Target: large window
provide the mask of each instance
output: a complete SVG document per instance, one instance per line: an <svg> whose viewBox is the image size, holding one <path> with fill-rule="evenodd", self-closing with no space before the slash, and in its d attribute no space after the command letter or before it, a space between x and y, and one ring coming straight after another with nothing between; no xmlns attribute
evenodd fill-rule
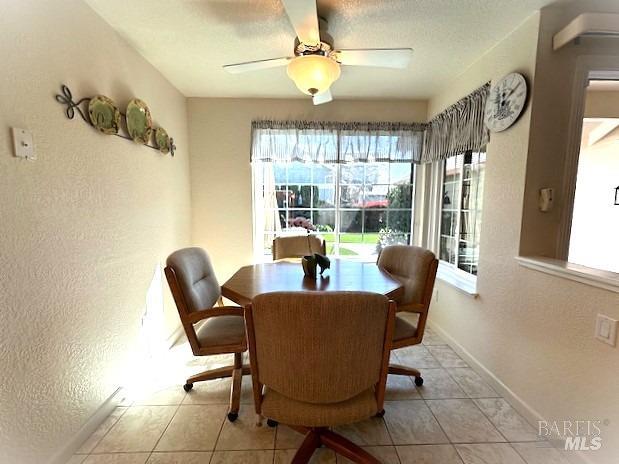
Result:
<svg viewBox="0 0 619 464"><path fill-rule="evenodd" d="M366 162L362 163L346 163L254 162L254 217L257 254L270 255L272 240L277 235L304 233L306 229L325 238L328 254L364 257L374 256L383 246L399 243L410 244L411 236L413 181L414 169L411 163Z"/></svg>
<svg viewBox="0 0 619 464"><path fill-rule="evenodd" d="M471 275L477 275L477 271L479 256L479 247L485 165L486 156L484 152L469 152L445 159L443 168L439 257L442 262Z"/></svg>

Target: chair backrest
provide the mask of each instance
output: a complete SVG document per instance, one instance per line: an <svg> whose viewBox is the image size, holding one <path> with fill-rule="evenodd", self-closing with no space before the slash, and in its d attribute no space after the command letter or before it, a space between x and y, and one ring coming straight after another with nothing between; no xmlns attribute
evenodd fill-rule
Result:
<svg viewBox="0 0 619 464"><path fill-rule="evenodd" d="M378 256L377 265L403 284L405 293L398 301L398 310L405 309L407 305L418 306L420 310L425 304L429 305L431 298L438 261L432 252L421 247L401 245L394 245L383 248Z"/></svg>
<svg viewBox="0 0 619 464"><path fill-rule="evenodd" d="M315 235L306 235L277 237L273 240L272 251L273 260L276 260L286 258L296 258L317 253L324 255L326 254L326 245L323 239Z"/></svg>
<svg viewBox="0 0 619 464"><path fill-rule="evenodd" d="M258 295L246 309L246 320L254 380L294 400L312 403L335 403L349 399L372 387L376 387L377 398L382 408L382 397L384 393L394 322L395 304L382 295L365 292L311 292L277 292Z"/></svg>
<svg viewBox="0 0 619 464"><path fill-rule="evenodd" d="M200 347L190 314L195 312L209 309L213 307L219 298L221 290L213 270L209 257L203 249L194 247L177 250L171 254L166 260L165 274L187 337L194 354L198 354Z"/></svg>

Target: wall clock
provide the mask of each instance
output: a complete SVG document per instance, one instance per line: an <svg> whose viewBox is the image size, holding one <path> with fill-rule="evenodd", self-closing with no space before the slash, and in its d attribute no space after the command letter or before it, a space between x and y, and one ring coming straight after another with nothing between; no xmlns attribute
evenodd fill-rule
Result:
<svg viewBox="0 0 619 464"><path fill-rule="evenodd" d="M511 126L517 119L523 110L527 95L527 86L525 78L520 73L511 73L501 79L492 87L486 104L484 121L488 129L493 132L499 132L504 130Z"/></svg>

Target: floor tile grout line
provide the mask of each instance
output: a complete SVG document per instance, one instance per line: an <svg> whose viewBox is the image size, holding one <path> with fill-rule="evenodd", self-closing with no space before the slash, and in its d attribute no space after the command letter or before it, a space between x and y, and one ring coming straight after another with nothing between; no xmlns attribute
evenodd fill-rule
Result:
<svg viewBox="0 0 619 464"><path fill-rule="evenodd" d="M150 454L151 452L141 450L143 451L110 451L104 452L92 453L86 456L99 456L106 455L127 454Z"/></svg>
<svg viewBox="0 0 619 464"><path fill-rule="evenodd" d="M472 443L464 442L453 442L450 437L446 437L450 440L450 443L454 444L464 444L481 443L479 444L488 443L505 443L510 441L504 436L495 424L490 420L473 400L469 398L462 398L462 399L471 401L488 421L493 428L498 432L501 437L505 439L505 442L487 441L489 442L470 442ZM444 400L437 400L429 400L432 401L445 401ZM427 405L430 410L434 414L429 405ZM442 429L442 427L439 421L439 425ZM461 398L453 398L459 400ZM438 423L438 418L435 417ZM445 400L450 400L449 398Z"/></svg>
<svg viewBox="0 0 619 464"><path fill-rule="evenodd" d="M510 442L507 438L499 428L481 408L474 399L470 399L473 403L482 414L497 431L503 438L505 438L506 442ZM503 399L502 397L499 399Z"/></svg>
<svg viewBox="0 0 619 464"><path fill-rule="evenodd" d="M486 399L495 400L503 400L507 404L509 408L513 410L514 414L521 418L531 429L535 430L533 426L529 423L527 419L518 412L504 397L500 396L501 397L492 397L472 398L473 401L480 410L481 408L475 400L482 400ZM521 443L542 442L548 440L542 440L536 439L538 440L526 441L512 441L515 443ZM482 414L486 415L486 416L494 426L494 422L485 414L483 410L482 410ZM494 427L498 430L498 426ZM500 434L502 432L499 430ZM508 437L504 436L506 439ZM509 442L511 440L506 440Z"/></svg>
<svg viewBox="0 0 619 464"><path fill-rule="evenodd" d="M272 463L275 464L275 454L277 447L277 438L279 431L280 424L279 426L279 424L275 427L274 446L273 458Z"/></svg>
<svg viewBox="0 0 619 464"><path fill-rule="evenodd" d="M529 463L529 461L522 453L518 451L518 449L514 447L510 444L517 454L525 463Z"/></svg>
<svg viewBox="0 0 619 464"><path fill-rule="evenodd" d="M449 372L449 369L447 368L442 367L441 369L447 372L448 377L452 379L464 394L468 395L462 399L467 399L469 398L468 394L457 381L453 378ZM441 398L425 398L421 392L420 390L420 395L425 399L443 399ZM452 398L455 399L461 399L459 398ZM444 398L447 399L452 399L450 398ZM431 368L427 368L425 370L429 369Z"/></svg>
<svg viewBox="0 0 619 464"><path fill-rule="evenodd" d="M176 409L174 413L171 417L160 436L153 447L147 459L147 462L158 445L161 439L166 432L169 427L169 426L174 418L178 412L182 404L182 400L181 399L181 403L178 404Z"/></svg>
<svg viewBox="0 0 619 464"><path fill-rule="evenodd" d="M442 425L434 413L425 399L423 399L424 403L426 407L430 412L435 420L439 426L439 427L448 441L452 446L453 448L453 443L451 439L444 429Z"/></svg>
<svg viewBox="0 0 619 464"><path fill-rule="evenodd" d="M221 435L221 433L225 425L225 423L227 419L227 412L223 419L218 432L216 440L214 442L211 457L209 460L209 464L211 463L215 454L217 447L217 445Z"/></svg>
<svg viewBox="0 0 619 464"><path fill-rule="evenodd" d="M488 421L490 424L499 434L502 437L508 442L507 438L481 409L474 400L460 385L455 378L451 375L450 370L458 367L454 366L449 368L444 366L439 359L439 364L446 370L449 377L452 378L467 396L467 398L460 398L470 400L481 413ZM454 442L451 439L446 433L435 414L431 409L428 403L426 405L443 431L443 432L453 446ZM449 347L453 352L453 349L448 345L444 345ZM430 350L427 351L433 356ZM471 368L468 365L464 367ZM424 402L427 399L423 398ZM456 353L456 356L460 357Z"/></svg>
<svg viewBox="0 0 619 464"><path fill-rule="evenodd" d="M402 463L402 459L400 457L395 444L392 436L386 421L383 415L382 419L383 421L391 442L396 454L396 456L400 464Z"/></svg>
<svg viewBox="0 0 619 464"><path fill-rule="evenodd" d="M517 442L511 443L513 442L508 442L509 447L515 452L517 456L519 456L524 463L527 464L529 461L520 453L518 451L513 445L515 443L519 443L521 442ZM532 442L527 442L530 443Z"/></svg>
<svg viewBox="0 0 619 464"><path fill-rule="evenodd" d="M494 389L483 380L475 370L470 367L466 367L466 369L469 369L479 377L482 382L488 386L491 390L495 392L498 396L494 397L484 397L486 396L478 397L474 397L469 394L455 376L454 377L450 371L451 370L447 370L448 374L460 387L470 399L475 399L498 398L504 398L497 393ZM450 368L453 369L465 369L461 367L453 367L455 368Z"/></svg>
<svg viewBox="0 0 619 464"><path fill-rule="evenodd" d="M435 358L439 364L439 365L445 369L460 368L470 368L470 367L455 351L452 347L447 344L443 345L430 345L425 348L427 348L429 353L434 357L434 356L429 348L432 347L436 347L440 346L441 347L445 346L451 350L456 356L465 365L461 366L447 366L442 363L439 359L435 357Z"/></svg>
<svg viewBox="0 0 619 464"><path fill-rule="evenodd" d="M122 413L117 419L108 429L103 435L95 444L86 454L87 456L91 454L102 441L109 433L112 429L120 420L124 415L130 407L117 406L104 420L104 421L111 416L111 415L116 408L121 407L125 408ZM96 430L84 441L84 442L88 440L96 431ZM80 448L83 444L83 442L80 446ZM79 453L74 453L77 454Z"/></svg>

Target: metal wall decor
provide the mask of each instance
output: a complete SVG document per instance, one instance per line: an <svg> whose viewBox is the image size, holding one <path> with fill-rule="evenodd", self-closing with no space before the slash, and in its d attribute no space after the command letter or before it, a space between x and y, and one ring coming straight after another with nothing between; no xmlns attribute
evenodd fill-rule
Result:
<svg viewBox="0 0 619 464"><path fill-rule="evenodd" d="M130 125L141 125L138 131L132 128L133 133L131 137L127 124L127 113L120 112L111 99L102 95L86 97L74 102L70 89L65 85L61 85L62 94L55 95L56 101L66 106L65 113L68 119L74 119L76 110L83 120L92 127L105 134L112 135L140 143L147 147L157 150L164 154L169 153L173 157L176 148L173 138L169 137L166 131L159 127L154 130L151 129L150 113L145 104L137 99L131 100L129 106L134 113L136 106L144 105L141 109L144 116L144 121L136 120L137 116L133 118ZM148 143L153 139L153 143Z"/></svg>

